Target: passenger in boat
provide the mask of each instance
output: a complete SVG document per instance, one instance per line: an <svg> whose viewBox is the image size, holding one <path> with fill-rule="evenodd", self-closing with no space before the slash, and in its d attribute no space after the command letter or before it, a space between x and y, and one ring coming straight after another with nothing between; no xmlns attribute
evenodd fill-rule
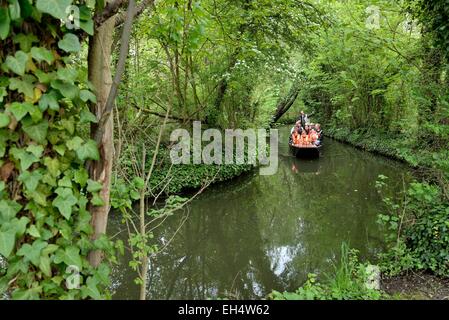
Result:
<svg viewBox="0 0 449 320"><path fill-rule="evenodd" d="M302 129L300 122L298 121L295 125L291 130L290 141L288 142L293 143L294 141L293 136L295 133L299 133L297 134L301 135Z"/></svg>
<svg viewBox="0 0 449 320"><path fill-rule="evenodd" d="M304 128L305 133L308 135L310 134L310 129L311 129L309 124L306 124L306 126Z"/></svg>
<svg viewBox="0 0 449 320"><path fill-rule="evenodd" d="M310 141L309 136L306 132L306 129L302 131L300 144L304 146L305 146L309 145Z"/></svg>
<svg viewBox="0 0 449 320"><path fill-rule="evenodd" d="M301 142L301 134L299 130L300 129L296 130L295 130L292 135L292 141L294 145L299 145Z"/></svg>
<svg viewBox="0 0 449 320"><path fill-rule="evenodd" d="M301 122L299 121L297 121L295 125L291 130L291 134L295 133L294 132L294 131L298 131L298 130L302 131L302 129Z"/></svg>
<svg viewBox="0 0 449 320"><path fill-rule="evenodd" d="M321 145L323 137L323 132L321 128L320 124L316 124L315 126L317 135L318 137L316 142L314 143L318 146Z"/></svg>
<svg viewBox="0 0 449 320"><path fill-rule="evenodd" d="M316 145L316 143L318 140L318 135L316 131L312 128L310 131L310 135L309 133L310 139L312 144Z"/></svg>

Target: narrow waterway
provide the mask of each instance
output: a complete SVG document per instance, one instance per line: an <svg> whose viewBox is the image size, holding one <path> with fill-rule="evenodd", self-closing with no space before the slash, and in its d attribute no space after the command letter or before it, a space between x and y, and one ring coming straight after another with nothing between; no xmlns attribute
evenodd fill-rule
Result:
<svg viewBox="0 0 449 320"><path fill-rule="evenodd" d="M180 212L166 220L162 227L155 231L155 240L163 250L158 256L151 259L148 299L202 299L223 297L256 299L263 297L273 290L293 290L302 285L310 272L323 276L331 270L340 253L340 248L343 242L359 250L362 259L373 259L383 246L382 236L376 223L377 215L385 210L374 185L380 173L390 178L389 189L400 190L403 185L403 179L408 180L410 175L408 167L399 163L326 138L321 158L316 160L300 160L291 156L287 145L290 128L284 126L280 131L280 153L278 173L272 176L260 176L257 171L233 181L212 186ZM137 299L139 289L134 283L135 274L123 263L114 273L114 299ZM113 218L109 229L111 234L121 228L118 217Z"/></svg>

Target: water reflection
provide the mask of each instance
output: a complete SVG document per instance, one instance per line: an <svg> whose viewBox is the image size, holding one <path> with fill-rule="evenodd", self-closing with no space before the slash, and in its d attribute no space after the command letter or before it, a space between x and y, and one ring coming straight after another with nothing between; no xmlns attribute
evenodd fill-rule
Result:
<svg viewBox="0 0 449 320"><path fill-rule="evenodd" d="M190 204L186 210L172 217L157 231L156 238L162 241L172 238L184 217L188 217L174 240L161 254L150 260L149 299L204 299L218 297L259 298L274 290L293 290L304 282L308 273L323 273L331 268L332 263L337 257L343 240L360 250L363 257L373 257L382 248L382 240L374 220L383 207L374 185L379 174L390 176L392 181L402 184L402 174L407 175L407 168L395 162L360 151L349 146L327 139L320 160L300 160L291 156L286 143L280 146L279 172L273 176L259 176L256 172L228 183L212 187ZM132 299L138 297L138 289L132 282L135 275L123 265L117 270L115 298ZM281 132L281 141L285 141L289 130L285 128ZM112 222L111 230L120 228L118 222Z"/></svg>

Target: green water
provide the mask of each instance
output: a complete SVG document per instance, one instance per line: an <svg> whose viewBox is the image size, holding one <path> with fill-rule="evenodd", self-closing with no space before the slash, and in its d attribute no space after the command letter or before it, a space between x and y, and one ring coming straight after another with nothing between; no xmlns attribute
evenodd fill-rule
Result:
<svg viewBox="0 0 449 320"><path fill-rule="evenodd" d="M290 155L287 144L290 127L280 128L279 169L275 176L260 176L257 171L228 183L212 186L196 199L184 210L169 218L155 233L155 239L161 247L170 242L159 255L150 259L150 269L148 299L202 299L222 297L254 299L263 297L273 290L293 290L302 285L310 272L323 276L331 270L334 262L338 258L342 242L347 242L350 246L359 250L362 259L373 259L383 246L382 236L376 223L376 215L384 210L381 200L375 188L375 182L379 174L389 176L392 183L390 187L397 190L402 187L403 177L409 178L408 168L400 163L362 151L327 138L319 160L299 160ZM137 299L139 289L133 282L135 275L123 262L114 272L113 292L116 299ZM111 235L121 228L117 217L113 217L110 226Z"/></svg>

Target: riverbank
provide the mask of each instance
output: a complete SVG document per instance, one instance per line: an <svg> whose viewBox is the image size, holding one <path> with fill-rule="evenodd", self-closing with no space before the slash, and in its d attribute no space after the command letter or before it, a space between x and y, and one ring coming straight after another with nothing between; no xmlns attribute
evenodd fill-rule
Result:
<svg viewBox="0 0 449 320"><path fill-rule="evenodd" d="M398 297L399 299L414 300L449 300L449 279L445 279L434 275L420 272L412 272L406 275L387 278L382 279L381 284L381 289L389 295L393 297Z"/></svg>
<svg viewBox="0 0 449 320"><path fill-rule="evenodd" d="M438 152L421 149L412 148L406 136L392 136L380 132L356 130L352 131L345 128L335 128L326 126L326 135L338 141L352 145L360 149L391 158L405 163L415 169L431 170L432 171L438 168L436 159L442 158L443 152ZM392 296L398 296L404 299L449 299L449 280L447 277L435 275L424 270L417 271L411 270L406 270L407 272L392 276L383 276L381 290ZM435 177L430 176L430 180L436 185ZM417 218L426 221L427 217L423 216ZM438 237L427 242L439 241ZM419 238L423 234L414 234ZM407 243L406 235L403 243ZM434 230L439 230L433 224ZM409 235L417 231L413 230ZM442 189L441 185L436 188ZM415 203L419 200L414 199Z"/></svg>

